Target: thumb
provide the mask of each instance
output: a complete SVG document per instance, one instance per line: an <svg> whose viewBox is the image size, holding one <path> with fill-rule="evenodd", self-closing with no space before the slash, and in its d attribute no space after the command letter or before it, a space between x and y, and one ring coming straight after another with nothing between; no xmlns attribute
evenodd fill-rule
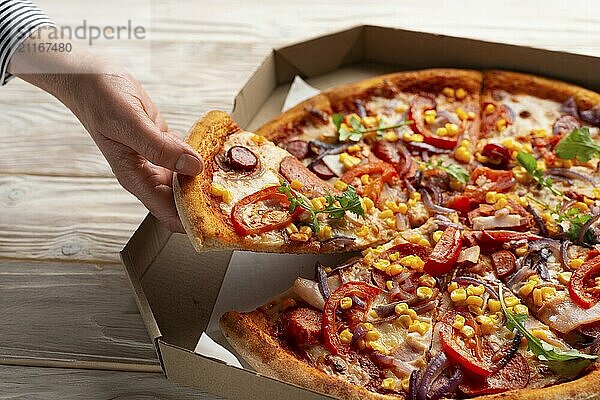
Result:
<svg viewBox="0 0 600 400"><path fill-rule="evenodd" d="M200 155L188 144L178 137L175 132L161 132L150 119L144 118L138 126L132 129L130 133L125 133L123 143L137 152L152 163L158 165L185 175L198 175L203 169L203 161Z"/></svg>

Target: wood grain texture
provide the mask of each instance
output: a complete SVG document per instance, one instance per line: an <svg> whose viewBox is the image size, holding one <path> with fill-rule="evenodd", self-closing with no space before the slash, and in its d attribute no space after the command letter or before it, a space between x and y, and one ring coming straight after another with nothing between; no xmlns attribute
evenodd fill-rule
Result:
<svg viewBox="0 0 600 400"><path fill-rule="evenodd" d="M204 399L208 398L215 399L216 397L166 380L162 374L154 373L139 373L116 371L102 371L71 369L28 367L0 366L0 399L7 400L143 400L181 400Z"/></svg>
<svg viewBox="0 0 600 400"><path fill-rule="evenodd" d="M0 320L4 322L0 326L0 357L6 362L19 359L46 361L62 360L72 366L98 361L106 368L115 363L158 367L157 356L138 312L122 267L116 264L101 264L30 262L0 260Z"/></svg>
<svg viewBox="0 0 600 400"><path fill-rule="evenodd" d="M146 213L143 207L136 198L121 189L114 178L47 177L24 175L0 176L0 257L25 259L112 262L119 262L118 253Z"/></svg>
<svg viewBox="0 0 600 400"><path fill-rule="evenodd" d="M120 188L104 158L74 116L52 97L16 79L0 90L0 287L0 362L76 366L93 360L109 365L156 369L156 359L122 273L116 265L117 254L146 212L137 200ZM147 41L99 41L90 49L126 66L142 83L175 131L186 132L195 119L209 109L230 110L235 94L272 48L363 23L375 24L581 53L600 56L600 15L593 0L555 1L482 0L450 1L381 1L375 4L361 0L328 0L308 3L304 0L250 2L243 0L202 1L190 0L108 0L98 3L59 0L36 0L58 23L73 26L82 24L119 25L130 19L145 26L150 34ZM213 398L166 382L160 374L23 367L0 367L0 399L164 399Z"/></svg>

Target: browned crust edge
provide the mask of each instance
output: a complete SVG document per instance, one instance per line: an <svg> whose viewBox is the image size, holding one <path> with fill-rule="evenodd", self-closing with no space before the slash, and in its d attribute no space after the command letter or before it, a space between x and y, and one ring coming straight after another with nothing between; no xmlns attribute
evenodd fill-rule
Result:
<svg viewBox="0 0 600 400"><path fill-rule="evenodd" d="M240 356L241 355L258 373L286 382L339 398L353 400L365 399L398 400L398 398L374 393L345 381L332 377L301 360L280 345L276 339L270 334L265 316L260 312L241 313L230 311L223 315L220 320L221 329L228 341Z"/></svg>
<svg viewBox="0 0 600 400"><path fill-rule="evenodd" d="M600 94L584 88L568 83L527 74L500 70L491 70L483 72L483 92L484 96L489 96L494 89L503 90L513 94L525 94L562 103L568 98L573 96L580 110L587 110L600 103Z"/></svg>
<svg viewBox="0 0 600 400"><path fill-rule="evenodd" d="M481 89L482 75L481 71L459 69L437 68L388 74L371 78L358 82L340 86L329 90L323 93L329 100L334 111L345 110L345 101L350 98L365 96L377 95L379 91L390 89L407 92L439 92L446 87L461 87L473 94L479 94Z"/></svg>
<svg viewBox="0 0 600 400"><path fill-rule="evenodd" d="M193 125L189 132L186 140L202 157L205 161L205 169L198 175L193 177L175 174L173 181L173 188L175 201L179 215L185 230L194 247L198 251L205 251L209 249L239 247L239 237L225 221L217 203L210 193L213 172L212 161L221 149L227 136L239 130L239 128L227 113L220 111L209 111Z"/></svg>
<svg viewBox="0 0 600 400"><path fill-rule="evenodd" d="M281 346L277 340L272 337L264 314L259 311L255 311L248 313L241 313L230 311L223 315L220 320L221 329L228 341L240 356L245 360L259 373L283 381L343 399L398 399L398 397L382 395L333 377L309 365ZM544 388L535 389L531 388L515 390L494 395L480 396L472 399L481 400L536 400L540 399L549 400L581 400L600 399L600 370L597 369L576 380Z"/></svg>

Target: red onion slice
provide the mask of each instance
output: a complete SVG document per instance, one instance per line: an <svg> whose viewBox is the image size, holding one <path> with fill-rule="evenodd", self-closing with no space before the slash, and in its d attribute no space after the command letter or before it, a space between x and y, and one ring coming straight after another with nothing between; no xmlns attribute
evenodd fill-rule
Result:
<svg viewBox="0 0 600 400"><path fill-rule="evenodd" d="M426 208L431 211L435 213L447 214L456 213L456 210L437 205L433 203L429 194L426 190L422 189L421 188L420 192L423 202Z"/></svg>

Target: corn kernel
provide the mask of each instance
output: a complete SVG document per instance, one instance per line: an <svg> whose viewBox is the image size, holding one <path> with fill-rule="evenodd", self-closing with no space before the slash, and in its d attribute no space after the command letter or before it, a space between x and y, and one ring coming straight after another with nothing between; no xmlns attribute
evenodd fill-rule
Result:
<svg viewBox="0 0 600 400"><path fill-rule="evenodd" d="M544 301L555 296L556 296L556 288L552 287L543 287L542 289L541 287L541 292L542 298Z"/></svg>
<svg viewBox="0 0 600 400"><path fill-rule="evenodd" d="M465 323L465 318L461 315L456 315L452 325L455 328L459 330L463 328Z"/></svg>
<svg viewBox="0 0 600 400"><path fill-rule="evenodd" d="M318 233L318 237L321 239L329 239L331 238L333 233L332 230L331 226L327 225L325 225L321 227Z"/></svg>
<svg viewBox="0 0 600 400"><path fill-rule="evenodd" d="M594 196L596 199L600 199L600 188L594 188L593 191Z"/></svg>
<svg viewBox="0 0 600 400"><path fill-rule="evenodd" d="M408 378L406 378L401 381L401 387L403 391L408 392L409 392L410 386L410 379Z"/></svg>
<svg viewBox="0 0 600 400"><path fill-rule="evenodd" d="M397 133L393 131L387 131L384 135L384 139L389 142L395 142L399 140Z"/></svg>
<svg viewBox="0 0 600 400"><path fill-rule="evenodd" d="M499 312L501 309L501 304L499 300L493 299L489 299L487 304L488 308L489 311L495 313L495 312Z"/></svg>
<svg viewBox="0 0 600 400"><path fill-rule="evenodd" d="M523 256L527 254L528 252L528 245L526 244L523 245L515 249L515 254L518 256Z"/></svg>
<svg viewBox="0 0 600 400"><path fill-rule="evenodd" d="M454 89L449 87L445 87L442 91L443 94L448 97L454 97L455 95L455 91Z"/></svg>
<svg viewBox="0 0 600 400"><path fill-rule="evenodd" d="M303 184L299 181L294 179L290 183L290 187L295 190L300 190L302 188Z"/></svg>
<svg viewBox="0 0 600 400"><path fill-rule="evenodd" d="M340 180L339 180L335 182L334 186L337 190L344 191L347 189L348 186L349 185L344 182Z"/></svg>
<svg viewBox="0 0 600 400"><path fill-rule="evenodd" d="M397 383L396 379L392 378L386 378L382 380L381 387L386 390L395 390Z"/></svg>
<svg viewBox="0 0 600 400"><path fill-rule="evenodd" d="M398 315L404 315L407 311L409 308L408 304L401 302L403 303L398 303L394 308L395 313Z"/></svg>
<svg viewBox="0 0 600 400"><path fill-rule="evenodd" d="M447 134L451 136L455 136L459 134L459 126L453 123L448 123L444 125L447 132Z"/></svg>
<svg viewBox="0 0 600 400"><path fill-rule="evenodd" d="M389 259L392 261L398 261L399 257L399 252L394 252L389 255Z"/></svg>
<svg viewBox="0 0 600 400"><path fill-rule="evenodd" d="M422 285L431 288L435 287L437 283L435 279L431 276L427 274L425 274L420 277L419 276L418 282Z"/></svg>
<svg viewBox="0 0 600 400"><path fill-rule="evenodd" d="M405 271L405 267L401 266L403 265L396 264L392 264L388 267L387 267L385 272L389 275L391 276L395 276Z"/></svg>
<svg viewBox="0 0 600 400"><path fill-rule="evenodd" d="M348 147L347 150L350 153L355 153L360 152L361 148L362 147L358 144L355 144Z"/></svg>
<svg viewBox="0 0 600 400"><path fill-rule="evenodd" d="M457 282L456 281L452 281L448 286L447 291L451 293L451 292L455 290L459 287Z"/></svg>
<svg viewBox="0 0 600 400"><path fill-rule="evenodd" d="M351 343L353 339L353 336L352 331L351 333L349 329L344 329L339 335L341 343L344 344L349 344Z"/></svg>
<svg viewBox="0 0 600 400"><path fill-rule="evenodd" d="M400 315L397 320L403 328L407 329L413 322L412 318L407 314L402 314L404 315Z"/></svg>
<svg viewBox="0 0 600 400"><path fill-rule="evenodd" d="M545 340L544 341L548 340L548 338L546 330L542 329L532 329L531 331L532 335L541 340Z"/></svg>
<svg viewBox="0 0 600 400"><path fill-rule="evenodd" d="M486 203L490 204L494 204L496 202L496 198L497 192L493 191L488 191L490 192L487 192L485 197Z"/></svg>
<svg viewBox="0 0 600 400"><path fill-rule="evenodd" d="M322 209L324 208L326 203L325 199L321 197L317 197L310 200L314 208L318 209Z"/></svg>
<svg viewBox="0 0 600 400"><path fill-rule="evenodd" d="M295 224L291 223L285 229L287 234L290 235L293 233L295 233L299 232L299 231Z"/></svg>
<svg viewBox="0 0 600 400"><path fill-rule="evenodd" d="M468 338L472 338L473 337L475 333L474 329L470 326L468 325L464 325L460 330L460 331L464 336Z"/></svg>
<svg viewBox="0 0 600 400"><path fill-rule="evenodd" d="M587 197L584 197L584 202L588 207L594 205L595 205L595 200L592 199Z"/></svg>
<svg viewBox="0 0 600 400"><path fill-rule="evenodd" d="M470 306L481 307L483 307L484 302L482 298L478 296L471 295L466 298L465 303Z"/></svg>
<svg viewBox="0 0 600 400"><path fill-rule="evenodd" d="M387 290L391 290L390 291L394 288L394 282L390 280L389 280L387 281L386 282L386 286Z"/></svg>
<svg viewBox="0 0 600 400"><path fill-rule="evenodd" d="M371 318L375 319L379 318L379 316L376 310L375 309L371 309L368 314Z"/></svg>
<svg viewBox="0 0 600 400"><path fill-rule="evenodd" d="M376 330L369 330L365 335L365 339L369 341L373 341L378 340L381 336L381 334Z"/></svg>
<svg viewBox="0 0 600 400"><path fill-rule="evenodd" d="M291 241L307 242L308 241L310 237L307 234L303 233L291 233L293 234L289 235Z"/></svg>
<svg viewBox="0 0 600 400"><path fill-rule="evenodd" d="M459 119L463 121L468 119L468 113L462 108L457 108L456 111L456 113L459 118Z"/></svg>
<svg viewBox="0 0 600 400"><path fill-rule="evenodd" d="M443 231L439 230L436 230L432 235L433 240L437 243L440 239L443 234Z"/></svg>
<svg viewBox="0 0 600 400"><path fill-rule="evenodd" d="M345 310L351 308L353 304L352 298L350 297L343 297L340 301L340 307Z"/></svg>
<svg viewBox="0 0 600 400"><path fill-rule="evenodd" d="M584 259L580 258L575 258L571 260L570 260L568 264L571 269L576 269L580 268L583 263L584 263Z"/></svg>
<svg viewBox="0 0 600 400"><path fill-rule="evenodd" d="M471 111L469 111L468 114L468 119L473 120L476 118L477 114L475 112Z"/></svg>
<svg viewBox="0 0 600 400"><path fill-rule="evenodd" d="M365 174L360 177L361 184L362 183L364 185L368 185L370 182L370 178L368 174Z"/></svg>
<svg viewBox="0 0 600 400"><path fill-rule="evenodd" d="M558 281L564 285L568 285L570 281L572 274L572 272L562 272L558 274Z"/></svg>
<svg viewBox="0 0 600 400"><path fill-rule="evenodd" d="M506 198L499 198L494 205L495 210L499 210L507 206L508 204L508 202Z"/></svg>
<svg viewBox="0 0 600 400"><path fill-rule="evenodd" d="M408 332L417 332L422 336L426 334L429 329L431 325L425 322L415 321L410 325L408 329Z"/></svg>
<svg viewBox="0 0 600 400"><path fill-rule="evenodd" d="M407 132L403 134L403 139L410 142L423 142L424 140L424 136L420 134L411 134Z"/></svg>
<svg viewBox="0 0 600 400"><path fill-rule="evenodd" d="M399 260L400 264L406 267L408 267L421 272L425 263L424 262L419 256L415 255L409 255L404 257Z"/></svg>
<svg viewBox="0 0 600 400"><path fill-rule="evenodd" d="M507 307L513 307L518 304L520 304L520 300L516 297L512 296L510 297L506 297L504 300Z"/></svg>
<svg viewBox="0 0 600 400"><path fill-rule="evenodd" d="M347 168L351 168L357 165L361 162L361 159L357 157L351 155L345 152L344 152L339 155L339 161Z"/></svg>
<svg viewBox="0 0 600 400"><path fill-rule="evenodd" d="M539 288L535 288L533 291L533 297L534 305L538 307L540 307L541 306L543 301L542 294L541 290Z"/></svg>
<svg viewBox="0 0 600 400"><path fill-rule="evenodd" d="M367 211L371 210L374 206L374 204L373 200L368 197L363 197L362 199L365 210Z"/></svg>
<svg viewBox="0 0 600 400"><path fill-rule="evenodd" d="M527 306L522 304L518 304L513 307L514 312L518 314L528 315L529 311Z"/></svg>
<svg viewBox="0 0 600 400"><path fill-rule="evenodd" d="M385 220L385 222L388 227L393 229L396 228L396 222L397 224L396 218L392 217Z"/></svg>
<svg viewBox="0 0 600 400"><path fill-rule="evenodd" d="M436 135L441 136L446 136L448 134L448 130L444 127L438 127L436 131Z"/></svg>
<svg viewBox="0 0 600 400"><path fill-rule="evenodd" d="M357 230L355 232L357 236L362 237L366 237L369 233L369 227L367 226L363 226Z"/></svg>
<svg viewBox="0 0 600 400"><path fill-rule="evenodd" d="M432 116L436 117L437 115L437 111L434 109L428 109L430 110L425 110L423 114L426 116Z"/></svg>
<svg viewBox="0 0 600 400"><path fill-rule="evenodd" d="M535 284L528 283L524 285L519 289L519 295L523 297L527 297L534 290Z"/></svg>
<svg viewBox="0 0 600 400"><path fill-rule="evenodd" d="M362 118L362 121L365 126L373 126L373 127L377 125L378 121L377 117L373 116L366 116Z"/></svg>
<svg viewBox="0 0 600 400"><path fill-rule="evenodd" d="M373 263L373 267L382 271L386 271L387 269L390 265L391 264L389 260L383 259L379 259Z"/></svg>
<svg viewBox="0 0 600 400"><path fill-rule="evenodd" d="M367 322L362 324L363 326L367 331L371 330L375 329L374 328L373 324Z"/></svg>
<svg viewBox="0 0 600 400"><path fill-rule="evenodd" d="M480 284L476 286L471 284L467 287L467 294L470 295L476 295L481 296L485 291L484 285Z"/></svg>
<svg viewBox="0 0 600 400"><path fill-rule="evenodd" d="M483 310L482 307L475 306L471 305L468 305L468 308L470 312L476 315L481 315L483 314Z"/></svg>
<svg viewBox="0 0 600 400"><path fill-rule="evenodd" d="M254 134L253 136L252 134L251 140L257 144L257 145L261 145L265 143L267 139L265 137L258 135Z"/></svg>
<svg viewBox="0 0 600 400"><path fill-rule="evenodd" d="M458 147L454 155L455 159L461 162L465 163L469 163L472 159L472 155L470 151L466 148L462 146Z"/></svg>
<svg viewBox="0 0 600 400"><path fill-rule="evenodd" d="M429 247L431 246L430 242L426 239L425 238L421 238L416 244L420 245L421 246Z"/></svg>
<svg viewBox="0 0 600 400"><path fill-rule="evenodd" d="M425 114L424 119L427 124L433 124L435 122L436 116L434 115L426 115Z"/></svg>
<svg viewBox="0 0 600 400"><path fill-rule="evenodd" d="M496 108L494 104L491 103L486 105L485 110L486 114L492 114L495 110Z"/></svg>
<svg viewBox="0 0 600 400"><path fill-rule="evenodd" d="M460 100L464 99L467 95L467 94L466 90L462 88L458 88L455 93L456 98Z"/></svg>
<svg viewBox="0 0 600 400"><path fill-rule="evenodd" d="M455 302L465 301L467 298L467 294L465 289L463 288L459 288L454 290L450 293L451 300Z"/></svg>
<svg viewBox="0 0 600 400"><path fill-rule="evenodd" d="M496 127L499 131L503 131L506 127L507 123L506 119L502 118L501 118L496 121Z"/></svg>
<svg viewBox="0 0 600 400"><path fill-rule="evenodd" d="M431 298L433 294L433 290L429 287L421 286L416 289L416 294L418 298L423 300L427 300Z"/></svg>
<svg viewBox="0 0 600 400"><path fill-rule="evenodd" d="M418 192L414 192L410 194L410 198L414 200L419 201L422 199L421 196L422 195Z"/></svg>
<svg viewBox="0 0 600 400"><path fill-rule="evenodd" d="M388 210L383 211L379 213L379 218L384 219L393 217L394 215L393 211L388 209Z"/></svg>
<svg viewBox="0 0 600 400"><path fill-rule="evenodd" d="M403 203L398 203L398 212L401 214L405 215L407 213L408 209L408 208L407 204Z"/></svg>

